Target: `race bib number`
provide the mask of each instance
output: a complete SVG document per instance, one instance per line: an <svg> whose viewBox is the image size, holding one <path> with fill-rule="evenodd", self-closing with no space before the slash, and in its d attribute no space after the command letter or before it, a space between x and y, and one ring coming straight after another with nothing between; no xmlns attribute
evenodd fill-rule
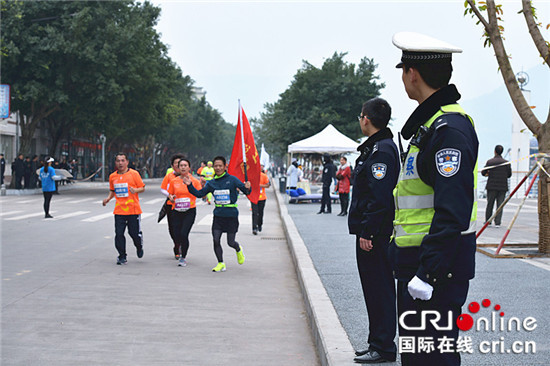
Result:
<svg viewBox="0 0 550 366"><path fill-rule="evenodd" d="M215 203L221 205L226 205L231 203L230 198L230 190L226 189L224 190L216 190L214 191L214 195Z"/></svg>
<svg viewBox="0 0 550 366"><path fill-rule="evenodd" d="M188 197L184 198L177 198L175 201L175 210L180 211L180 212L187 211L190 207L191 203L190 198L186 198Z"/></svg>
<svg viewBox="0 0 550 366"><path fill-rule="evenodd" d="M114 186L115 190L115 194L117 198L122 198L130 196L129 195L128 183L115 183Z"/></svg>

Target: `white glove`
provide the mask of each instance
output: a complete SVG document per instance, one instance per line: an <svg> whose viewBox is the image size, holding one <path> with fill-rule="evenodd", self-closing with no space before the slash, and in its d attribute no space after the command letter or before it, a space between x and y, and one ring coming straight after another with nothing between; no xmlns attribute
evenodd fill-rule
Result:
<svg viewBox="0 0 550 366"><path fill-rule="evenodd" d="M433 288L430 284L426 283L416 276L415 275L408 284L408 291L412 298L415 299L426 300L430 300L432 296Z"/></svg>

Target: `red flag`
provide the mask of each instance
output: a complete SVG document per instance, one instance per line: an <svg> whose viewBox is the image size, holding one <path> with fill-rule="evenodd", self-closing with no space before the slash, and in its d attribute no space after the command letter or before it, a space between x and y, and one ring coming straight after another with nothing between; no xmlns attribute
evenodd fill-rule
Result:
<svg viewBox="0 0 550 366"><path fill-rule="evenodd" d="M252 191L248 197L251 202L257 204L260 192L260 173L261 169L259 156L255 144L253 135L247 118L239 102L239 112L238 123L236 131L234 143L228 168L228 173L235 176L240 180L245 182L244 164L243 157L243 146L246 153L246 163L247 177L251 184Z"/></svg>

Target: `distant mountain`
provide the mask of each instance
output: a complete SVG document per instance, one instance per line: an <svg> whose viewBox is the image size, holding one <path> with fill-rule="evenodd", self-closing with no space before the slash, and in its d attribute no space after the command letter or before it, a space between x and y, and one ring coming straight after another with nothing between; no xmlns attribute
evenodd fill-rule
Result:
<svg viewBox="0 0 550 366"><path fill-rule="evenodd" d="M493 156L494 146L498 144L503 145L505 153L511 146L511 141L512 121L515 110L510 97L503 83L501 87L490 93L478 97L474 99L464 100L460 102L463 107L474 119L480 144L479 149L479 163L481 167L486 160ZM545 121L549 110L550 94L550 73L547 66L541 65L525 71L529 76L529 82L524 88L531 91L531 105L536 107L533 111L542 122Z"/></svg>

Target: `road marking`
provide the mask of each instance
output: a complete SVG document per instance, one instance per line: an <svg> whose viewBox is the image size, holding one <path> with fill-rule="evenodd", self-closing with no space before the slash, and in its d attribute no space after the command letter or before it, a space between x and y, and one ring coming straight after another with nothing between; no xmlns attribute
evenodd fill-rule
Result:
<svg viewBox="0 0 550 366"><path fill-rule="evenodd" d="M8 215L10 215L22 212L23 211L17 210L16 211L0 212L0 217Z"/></svg>
<svg viewBox="0 0 550 366"><path fill-rule="evenodd" d="M146 218L154 215L156 213L143 213L142 212L141 217L142 220Z"/></svg>
<svg viewBox="0 0 550 366"><path fill-rule="evenodd" d="M196 225L203 226L207 226L212 224L213 216L213 214L208 214L200 220Z"/></svg>
<svg viewBox="0 0 550 366"><path fill-rule="evenodd" d="M16 202L16 204L24 204L31 203L39 200L37 199L39 198L34 198L34 199L19 201Z"/></svg>
<svg viewBox="0 0 550 366"><path fill-rule="evenodd" d="M62 219L70 217L78 216L89 213L91 211L78 211L69 213L63 215L55 216L54 219Z"/></svg>
<svg viewBox="0 0 550 366"><path fill-rule="evenodd" d="M167 199L164 197L163 198L159 198L148 201L143 204L151 205L156 204L162 202L163 202Z"/></svg>
<svg viewBox="0 0 550 366"><path fill-rule="evenodd" d="M103 214L102 214L90 217L86 219L81 220L81 221L86 222L95 222L113 216L113 213L111 212Z"/></svg>
<svg viewBox="0 0 550 366"><path fill-rule="evenodd" d="M521 261L537 267L545 270L550 271L550 265L540 262L535 259L518 259Z"/></svg>
<svg viewBox="0 0 550 366"><path fill-rule="evenodd" d="M29 214L13 217L7 218L4 220L13 220L11 221L17 220L21 220L29 218L36 217L44 215L44 213L43 212L39 212L37 213ZM54 213L57 211L50 211L50 213Z"/></svg>
<svg viewBox="0 0 550 366"><path fill-rule="evenodd" d="M93 198L87 198L79 200L69 201L66 203L73 204L77 204L93 200L95 198L91 197ZM101 200L100 202L102 202Z"/></svg>

